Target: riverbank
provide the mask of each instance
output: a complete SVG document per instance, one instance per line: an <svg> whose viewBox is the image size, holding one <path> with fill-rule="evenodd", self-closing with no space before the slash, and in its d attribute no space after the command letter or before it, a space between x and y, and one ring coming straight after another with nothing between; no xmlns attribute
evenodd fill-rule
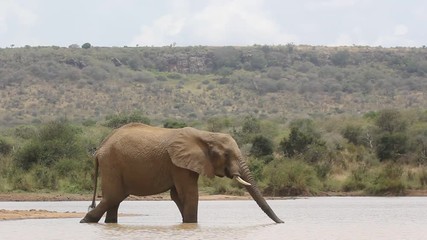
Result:
<svg viewBox="0 0 427 240"><path fill-rule="evenodd" d="M12 193L0 193L0 201L85 201L90 202L92 198L92 194L80 194L58 193L41 193L19 192L14 192ZM10 210L0 209L0 220L38 219L59 218L80 218L84 216L85 212L61 212L49 211L41 209L21 210ZM239 196L225 195L209 195L201 193L199 197L200 201L241 200L248 200L252 199L250 195ZM162 194L143 197L131 196L126 199L128 201L166 201L171 200L168 193L164 193ZM340 196L344 197L349 196L364 196L362 192L350 192L352 193L345 192L321 193L320 196ZM419 190L415 191L408 191L405 196L427 196L427 190ZM269 200L286 199L296 198L294 197L265 197ZM101 196L97 196L97 201L101 201ZM304 198L308 196L300 196Z"/></svg>
<svg viewBox="0 0 427 240"><path fill-rule="evenodd" d="M17 193L0 193L0 201L85 201L90 202L92 198L92 194L45 193L39 193L19 192ZM0 220L40 219L61 218L81 218L87 213L81 212L61 212L49 211L41 209L21 210L10 210L0 209ZM143 197L131 196L125 200L132 201L164 201L171 200L169 194L165 193L163 194ZM247 200L252 197L248 196L212 195L201 195L199 199L202 200ZM101 196L97 196L97 201L101 201Z"/></svg>
<svg viewBox="0 0 427 240"><path fill-rule="evenodd" d="M0 193L0 201L92 201L92 194L88 193L82 194L58 193L46 193L24 192L9 192L5 193ZM213 200L250 200L252 199L250 195L246 194L242 196L228 195L211 195L201 192L199 196L199 200L204 200L208 201ZM168 192L156 195L139 197L140 196L130 196L125 200L132 201L154 201L171 200ZM320 193L315 196L343 196L341 197L350 196L366 196L362 191L358 191L356 192L326 192ZM427 196L427 190L408 190L404 196ZM273 197L265 196L265 198L269 200L279 199L283 199L296 198L294 197ZM102 196L98 195L96 200L99 201L101 200ZM308 196L296 196L299 197L310 197Z"/></svg>

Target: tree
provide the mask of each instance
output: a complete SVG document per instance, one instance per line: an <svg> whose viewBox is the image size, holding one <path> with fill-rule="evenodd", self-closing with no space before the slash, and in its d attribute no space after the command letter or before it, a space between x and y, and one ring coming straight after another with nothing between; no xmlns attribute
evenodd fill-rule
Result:
<svg viewBox="0 0 427 240"><path fill-rule="evenodd" d="M363 131L362 127L354 125L348 125L343 129L342 134L344 138L345 138L351 143L355 145L359 145L363 143L363 141L362 137Z"/></svg>
<svg viewBox="0 0 427 240"><path fill-rule="evenodd" d="M283 153L289 157L292 157L298 154L302 153L306 150L308 146L314 143L314 139L313 136L303 132L299 129L295 127L293 127L289 136L287 139L285 138L281 141L280 145L282 149Z"/></svg>
<svg viewBox="0 0 427 240"><path fill-rule="evenodd" d="M391 134L397 132L401 132L406 130L407 128L407 123L400 112L398 110L392 109L387 109L380 112L378 117L376 120L376 124L379 128L381 131L390 133Z"/></svg>
<svg viewBox="0 0 427 240"><path fill-rule="evenodd" d="M375 122L379 130L376 139L376 151L378 158L382 161L387 159L396 160L400 156L408 151L408 137L406 132L408 124L399 111L391 109L387 109L380 112Z"/></svg>
<svg viewBox="0 0 427 240"><path fill-rule="evenodd" d="M331 56L331 58L330 58L333 64L339 66L343 67L347 65L349 62L350 56L351 58L349 51L345 50L341 50Z"/></svg>
<svg viewBox="0 0 427 240"><path fill-rule="evenodd" d="M321 139L321 135L315 130L313 121L309 119L300 119L294 121L290 123L291 131L288 138L285 137L280 144L283 153L289 157L292 157L299 154L303 154L307 152L307 157L312 158L309 154L315 153L319 151L326 151L325 146L325 142ZM308 151L310 147L314 151Z"/></svg>
<svg viewBox="0 0 427 240"><path fill-rule="evenodd" d="M218 70L224 67L228 67L234 69L241 64L241 55L240 51L235 48L230 46L231 47L226 47L216 48L212 50L214 69Z"/></svg>
<svg viewBox="0 0 427 240"><path fill-rule="evenodd" d="M271 140L261 135L257 135L252 142L252 146L250 150L250 153L256 157L260 157L270 155L273 153L273 144Z"/></svg>
<svg viewBox="0 0 427 240"><path fill-rule="evenodd" d="M86 42L88 43L84 43L82 46L83 49L88 49L92 47L90 43Z"/></svg>
<svg viewBox="0 0 427 240"><path fill-rule="evenodd" d="M407 146L408 138L406 134L402 133L384 133L379 137L376 149L378 158L382 161L384 160L391 159L396 160L398 157L407 152Z"/></svg>

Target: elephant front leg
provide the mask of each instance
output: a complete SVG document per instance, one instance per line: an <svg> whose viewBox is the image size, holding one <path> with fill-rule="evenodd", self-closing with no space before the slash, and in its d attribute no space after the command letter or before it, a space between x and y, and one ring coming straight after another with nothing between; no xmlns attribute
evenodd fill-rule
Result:
<svg viewBox="0 0 427 240"><path fill-rule="evenodd" d="M177 205L181 212L182 218L183 223L197 223L198 211L198 201L199 197L198 192L198 187L197 183L198 179L198 175L197 173L182 169L175 177L175 187L171 189L171 197Z"/></svg>
<svg viewBox="0 0 427 240"><path fill-rule="evenodd" d="M178 208L180 212L182 217L183 217L183 205L180 199L179 198L177 191L175 187L172 187L170 191L170 195L172 200L174 201Z"/></svg>
<svg viewBox="0 0 427 240"><path fill-rule="evenodd" d="M195 195L185 200L183 208L183 223L197 223L198 219L198 194L196 191Z"/></svg>

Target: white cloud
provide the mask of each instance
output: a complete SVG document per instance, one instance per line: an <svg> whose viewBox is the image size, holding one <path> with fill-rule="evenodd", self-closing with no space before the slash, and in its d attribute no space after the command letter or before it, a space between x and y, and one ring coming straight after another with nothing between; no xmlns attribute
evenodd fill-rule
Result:
<svg viewBox="0 0 427 240"><path fill-rule="evenodd" d="M175 41L179 45L241 45L264 44L282 44L295 41L296 37L292 35L284 33L278 24L272 20L264 10L264 1L258 0L238 0L226 1L223 0L219 1L210 1L201 9L192 13L182 9L182 5L172 12L159 18L150 25L144 25L141 29L140 34L132 40L131 44L152 45L168 45ZM182 12L186 12L185 16Z"/></svg>
<svg viewBox="0 0 427 240"><path fill-rule="evenodd" d="M150 26L145 25L141 27L141 33L137 36L132 39L131 45L158 45L156 46L168 45L172 43L170 40L174 38L174 37L182 31L183 26L185 22L185 19L171 15L165 15L154 21L154 23Z"/></svg>
<svg viewBox="0 0 427 240"><path fill-rule="evenodd" d="M320 3L319 4L325 7L351 7L355 5L358 1L356 0L326 0L324 1L320 1Z"/></svg>
<svg viewBox="0 0 427 240"><path fill-rule="evenodd" d="M32 26L36 23L38 18L36 14L29 9L14 1L10 0L4 0L0 2L0 32L4 32L8 31L11 22L17 23L24 27Z"/></svg>
<svg viewBox="0 0 427 240"><path fill-rule="evenodd" d="M400 24L399 24L395 26L394 29L394 35L400 36L405 35L408 33L408 29L406 25Z"/></svg>
<svg viewBox="0 0 427 240"><path fill-rule="evenodd" d="M310 1L305 4L308 9L313 10L317 10L320 8L324 9L337 8L347 8L352 7L359 3L361 1L359 0L324 0L320 1Z"/></svg>

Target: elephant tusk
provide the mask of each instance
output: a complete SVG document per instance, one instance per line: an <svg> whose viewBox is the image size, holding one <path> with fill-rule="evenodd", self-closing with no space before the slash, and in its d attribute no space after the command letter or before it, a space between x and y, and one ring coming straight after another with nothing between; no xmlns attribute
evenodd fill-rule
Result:
<svg viewBox="0 0 427 240"><path fill-rule="evenodd" d="M250 186L251 186L251 184L245 181L239 176L234 176L235 181L236 180L243 185Z"/></svg>

